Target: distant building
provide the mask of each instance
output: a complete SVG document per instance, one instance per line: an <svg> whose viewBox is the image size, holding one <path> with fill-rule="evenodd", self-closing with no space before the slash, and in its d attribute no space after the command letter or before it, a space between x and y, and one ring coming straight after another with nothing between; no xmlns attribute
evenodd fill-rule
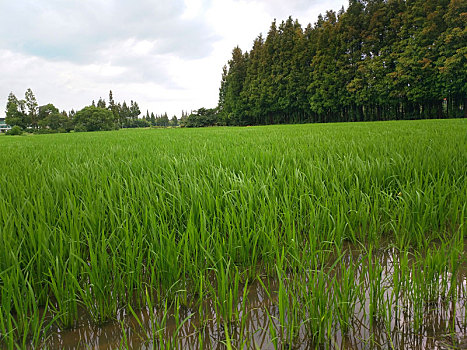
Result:
<svg viewBox="0 0 467 350"><path fill-rule="evenodd" d="M5 119L4 117L0 117L0 133L3 133L11 129L11 127L5 123Z"/></svg>

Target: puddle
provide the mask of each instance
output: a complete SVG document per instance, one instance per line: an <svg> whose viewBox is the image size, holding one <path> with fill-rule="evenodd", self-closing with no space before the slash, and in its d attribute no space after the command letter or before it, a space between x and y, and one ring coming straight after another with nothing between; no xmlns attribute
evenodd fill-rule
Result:
<svg viewBox="0 0 467 350"><path fill-rule="evenodd" d="M318 344L313 340L305 320L308 310L301 314L303 323L297 326L292 349L437 349L442 350L467 348L466 280L467 270L462 264L453 276L448 265L437 270L442 273L432 275L439 280L438 287L428 288L434 284L426 280L424 284L413 282L421 272L425 280L429 274L431 260L427 260L424 269L411 254L407 254L405 282L397 282L396 276L404 265L401 261L404 257L395 248L372 252L372 266L370 270L368 252L349 248L334 269L323 274L326 286L326 294L333 300L335 286L346 282L343 275L348 268L352 268L353 289L357 284L361 293L355 298L347 332L343 332L336 313L341 311L340 307L334 306L334 313L329 315L331 328L325 341ZM249 285L246 306L246 317L239 313L244 325L234 323L227 326L228 338L223 322L220 322L215 310L215 301L204 301L202 318L199 307L189 308L179 307L179 323L175 319L175 308L169 309L167 321L161 333L151 330L151 315L161 320L163 316L162 308L149 309L145 308L136 312L138 320L128 311L121 310L116 320L97 328L83 313L75 329L65 330L54 329L44 345L48 349L114 349L119 348L148 349L159 348L159 333L164 344L172 341L173 348L186 349L225 349L229 338L233 348L260 349L275 349L271 329L281 332L279 297L277 292L280 284L277 278L264 279L263 283L273 291L269 297L261 283L255 281ZM293 299L290 291L294 290L294 281L309 277L287 275L282 284L288 292L287 297ZM300 312L314 306L305 302L302 296L297 294L295 308ZM282 339L277 341L279 349L290 348ZM385 302L387 306L385 316L381 316L381 305ZM236 310L242 310L242 298L240 293ZM371 305L380 309L371 317ZM380 298L372 299L370 294L379 292ZM176 337L177 325L186 318L186 323L179 327ZM307 293L314 294L313 288L308 288ZM290 322L287 314L285 323ZM378 282L371 284L375 277Z"/></svg>

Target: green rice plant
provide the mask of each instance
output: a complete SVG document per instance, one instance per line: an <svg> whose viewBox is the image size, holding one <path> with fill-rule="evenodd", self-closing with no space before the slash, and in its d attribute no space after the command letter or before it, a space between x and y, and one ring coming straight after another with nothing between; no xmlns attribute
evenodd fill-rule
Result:
<svg viewBox="0 0 467 350"><path fill-rule="evenodd" d="M81 262L82 280L78 281L73 275L75 285L79 292L81 302L86 308L94 322L99 325L106 323L116 315L119 304L119 299L123 295L122 285L114 282L121 281L121 277L116 275L118 268L116 257L109 254L107 247L108 238L102 233L100 239L94 243L94 237L88 237L89 260L85 261L77 257Z"/></svg>
<svg viewBox="0 0 467 350"><path fill-rule="evenodd" d="M229 330L227 325L228 324L224 322L224 328L226 340L225 341L225 345L227 349L228 350L233 350L232 345L229 334Z"/></svg>
<svg viewBox="0 0 467 350"><path fill-rule="evenodd" d="M278 316L277 318L280 329L279 336L281 343L290 348L293 347L297 340L298 334L301 324L301 312L300 303L295 290L293 281L288 281L285 273L281 270L280 266L276 266L277 271L278 287L277 296Z"/></svg>
<svg viewBox="0 0 467 350"><path fill-rule="evenodd" d="M128 340L128 336L127 336L124 322L121 320L119 320L122 331L123 336L120 342L119 350L120 349L130 349Z"/></svg>
<svg viewBox="0 0 467 350"><path fill-rule="evenodd" d="M151 302L148 291L146 289L146 298L148 310L150 310L150 327L149 331L148 338L152 340L152 344L158 344L160 345L164 344L164 330L165 330L169 314L168 302L166 300L161 311L159 312L160 316L158 317L154 311L154 308ZM134 316L136 316L133 311Z"/></svg>
<svg viewBox="0 0 467 350"><path fill-rule="evenodd" d="M114 289L122 289L122 295L125 289L124 296L126 305L132 304L139 308L144 302L143 292L145 287L143 281L144 275L144 265L143 261L145 254L145 247L147 243L143 237L143 233L144 227L134 221L127 220L123 228L119 232L123 237L120 245L115 248L113 253L121 259L116 260L117 266L117 271L121 271L119 274L124 284L120 286L115 286L118 281L114 280ZM127 225L133 225L131 230Z"/></svg>
<svg viewBox="0 0 467 350"><path fill-rule="evenodd" d="M383 270L381 265L378 259L374 259L373 252L373 248L370 244L367 254L368 277L369 291L368 290L369 296L369 320L370 328L374 327L374 322L376 319L384 317L385 304L384 301L384 293L382 275Z"/></svg>
<svg viewBox="0 0 467 350"><path fill-rule="evenodd" d="M410 289L410 276L409 257L409 253L407 249L401 251L397 249L393 255L393 265L391 291L388 298L392 307L392 315L397 322L400 318L402 310L408 308L407 301L407 295ZM389 311L389 306L387 306L385 310Z"/></svg>
<svg viewBox="0 0 467 350"><path fill-rule="evenodd" d="M449 281L447 268L448 268L449 261L445 244L441 244L439 247L433 248L429 248L423 255L419 253L415 256L416 275L414 280L420 282L420 286L424 301L428 304L434 304L438 302L440 297L445 297L449 288Z"/></svg>
<svg viewBox="0 0 467 350"><path fill-rule="evenodd" d="M276 326L277 321L277 317L271 314L270 310L267 308L265 309L268 320L268 329L270 337L270 340L275 350L279 349L280 334L278 334ZM262 287L266 294L269 299L272 297L269 291L270 290L260 278L258 278L258 281Z"/></svg>
<svg viewBox="0 0 467 350"><path fill-rule="evenodd" d="M413 317L413 301L424 300L415 306L420 319L434 300L459 300L461 267L464 257L462 244L466 233L465 216L467 197L465 168L467 143L464 120L430 120L322 125L288 125L247 128L228 128L152 130L123 130L105 133L75 133L0 139L0 285L3 295L13 295L2 303L0 330L6 346L21 344L27 328L27 343L37 334L43 334L48 323L34 322L35 306L40 312L45 305L61 327L72 324L76 318L76 302L83 304L97 324L113 319L121 307L143 308L150 296L152 305L179 304L199 312L205 326L209 322L202 306L215 296L218 313L240 327L251 310L241 292L248 292L248 282L261 277L278 308L277 313L272 311L270 325L284 341L299 328L318 344L328 344L337 328L349 327L353 295L345 286L352 284L350 275L343 276L349 284L338 282L334 264L337 251L347 244L373 245L370 258L364 254L362 263L352 262L357 310L371 303L371 314L388 323L391 304L394 309L393 320ZM396 246L399 254L390 285L382 260L374 252L386 246ZM228 328L232 347L242 344L239 334ZM364 320L374 328L382 325L371 317ZM370 286L361 282L371 273ZM285 327L276 328L281 318ZM24 301L12 300L20 294Z"/></svg>
<svg viewBox="0 0 467 350"><path fill-rule="evenodd" d="M153 246L149 249L148 268L150 272L150 284L157 293L157 301L160 302L167 297L171 299L174 298L181 280L183 270L179 263L180 256L180 246L177 241L177 235L175 231L171 230L165 224L158 228L150 244Z"/></svg>
<svg viewBox="0 0 467 350"><path fill-rule="evenodd" d="M14 316L15 312L15 308L13 300L14 295L17 291L15 284L11 277L4 275L0 275L2 283L0 291L0 299L1 303L0 314L0 344L1 344L10 350L16 348L16 340L18 339L18 335L16 333L16 326L17 322Z"/></svg>
<svg viewBox="0 0 467 350"><path fill-rule="evenodd" d="M10 310L0 310L0 344L6 349L10 350L15 349L15 340L14 332L13 317L9 311Z"/></svg>
<svg viewBox="0 0 467 350"><path fill-rule="evenodd" d="M409 296L411 304L411 309L412 313L411 315L412 323L414 331L419 332L423 325L424 311L426 303L427 290L425 286L424 275L422 271L417 264L413 264L411 274L411 286L409 292Z"/></svg>
<svg viewBox="0 0 467 350"><path fill-rule="evenodd" d="M221 259L214 271L215 273L215 278L216 288L212 290L212 294L215 300L215 308L218 318L227 324L234 323L238 323L240 319L239 316L239 310L237 309L240 295L240 275L236 266L231 267L231 261L227 262Z"/></svg>
<svg viewBox="0 0 467 350"><path fill-rule="evenodd" d="M331 337L333 332L334 307L333 302L333 297L331 291L331 283L326 273L321 270L309 270L306 282L301 285L300 297L302 309L304 313L304 325L308 336L312 339L314 343L319 345L326 344Z"/></svg>
<svg viewBox="0 0 467 350"><path fill-rule="evenodd" d="M461 266L465 262L464 243L464 239L463 235L457 232L453 237L450 243L450 247L448 248L446 253L449 258L448 275L449 280L448 283L449 289L447 293L447 297L451 300L457 301L459 297L458 292L458 278ZM455 319L455 317L452 318Z"/></svg>
<svg viewBox="0 0 467 350"><path fill-rule="evenodd" d="M22 272L17 266L12 266L13 273L0 275L3 283L1 290L0 330L1 334L0 345L3 341L9 349L16 348L24 348L31 346L38 348L49 330L56 320L56 318L47 319L48 303L47 301L43 310L39 309L34 291L29 281L29 277Z"/></svg>
<svg viewBox="0 0 467 350"><path fill-rule="evenodd" d="M169 306L167 298L160 310L156 310L151 300L153 299L149 294L148 290L146 290L146 306L149 311L149 329L143 325L143 323L134 310L129 304L128 309L140 327L147 344L151 345L160 349L174 349L179 348L177 344L179 340L178 336L184 324L192 317L192 313L182 320L180 317L180 300L176 297L173 305ZM168 321L171 316L175 319L175 329L170 335L167 331L167 325ZM174 313L170 313L172 309Z"/></svg>
<svg viewBox="0 0 467 350"><path fill-rule="evenodd" d="M61 327L65 328L70 328L74 326L78 318L78 301L76 298L78 292L76 283L69 277L77 274L76 268L79 266L72 261L76 258L72 254L64 263L57 258L54 263L49 269L49 279L50 289L53 294L57 306L51 306L58 318Z"/></svg>
<svg viewBox="0 0 467 350"><path fill-rule="evenodd" d="M352 319L354 315L357 298L357 291L363 287L360 284L356 283L355 276L355 271L351 260L349 264L341 263L338 272L332 282L332 287L334 299L333 303L335 308L340 328L344 334L347 334L350 330Z"/></svg>
<svg viewBox="0 0 467 350"><path fill-rule="evenodd" d="M249 339L244 335L247 331L247 321L249 317L248 302L248 294L249 292L248 279L244 285L242 296L242 300L240 304L240 311L241 315L240 318L239 337L236 342L237 342L237 348L242 349L250 346Z"/></svg>

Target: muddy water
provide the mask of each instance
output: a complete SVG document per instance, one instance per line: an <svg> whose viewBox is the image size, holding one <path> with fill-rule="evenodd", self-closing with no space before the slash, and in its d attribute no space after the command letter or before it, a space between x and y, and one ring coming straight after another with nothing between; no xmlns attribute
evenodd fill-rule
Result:
<svg viewBox="0 0 467 350"><path fill-rule="evenodd" d="M349 333L343 335L337 326L333 335L327 344L316 347L303 325L299 331L299 335L292 349L312 349L319 348L342 349L435 349L443 350L452 349L467 349L467 316L466 312L467 268L460 269L456 277L456 298L445 299L441 297L434 301L424 304L422 324L415 332L411 312L411 305L401 300L399 309L391 305L391 321L386 323L376 319L371 324L368 316L369 302L369 285L367 263L367 257L360 251L350 248L343 258L341 263L354 264L356 280L360 281L366 297L356 303ZM114 349L118 348L145 349L159 348L158 342L151 339L155 332L151 330L151 314L162 318L160 309L149 310L146 308L137 312L138 319L122 309L116 320L100 327L95 326L83 313L77 328L70 330L55 329L44 345L48 349ZM280 329L278 320L267 315L278 316L279 312L274 292L270 298L260 283L256 282L249 286L246 321L242 332L239 325L229 325L229 335L234 348L261 349L274 349L270 331L271 321L276 329ZM164 343L176 338L174 347L181 349L226 349L226 336L224 326L217 320L213 302L207 300L203 306L203 320L200 319L198 307L192 309L181 307L179 319L187 321L180 327L177 337L173 337L177 327L173 316L169 317L162 333ZM374 258L382 266L381 283L384 287L385 297L389 298L392 291L391 282L399 258L395 250L384 250L375 253ZM274 291L277 285L272 281L270 287Z"/></svg>

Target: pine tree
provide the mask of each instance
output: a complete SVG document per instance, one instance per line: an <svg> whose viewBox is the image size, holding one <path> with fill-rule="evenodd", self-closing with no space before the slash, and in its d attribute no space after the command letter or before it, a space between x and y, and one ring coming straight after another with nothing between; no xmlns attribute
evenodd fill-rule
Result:
<svg viewBox="0 0 467 350"><path fill-rule="evenodd" d="M120 122L119 109L120 109L118 105L116 105L114 100L112 91L110 89L109 94L109 99L108 108L112 113L114 117L114 121L117 125L121 125Z"/></svg>

